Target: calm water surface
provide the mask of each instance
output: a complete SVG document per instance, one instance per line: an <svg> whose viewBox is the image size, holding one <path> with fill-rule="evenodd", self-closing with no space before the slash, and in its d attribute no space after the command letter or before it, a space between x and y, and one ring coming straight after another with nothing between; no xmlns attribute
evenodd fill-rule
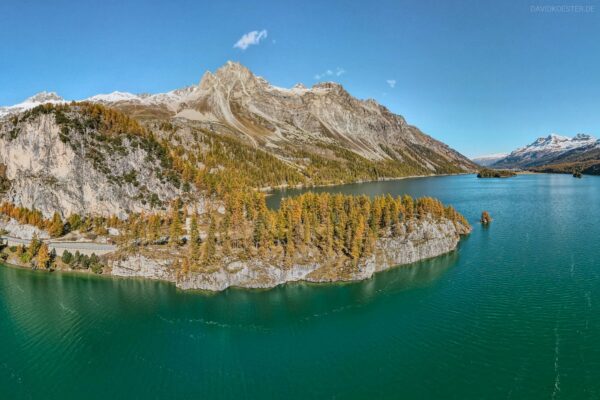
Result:
<svg viewBox="0 0 600 400"><path fill-rule="evenodd" d="M329 399L396 398L493 399L600 399L600 178L589 177L579 180L566 175L525 175L503 180L479 180L472 176L439 177L350 185L320 189L335 192L377 194L384 193L434 196L453 205L474 224L474 231L451 255L382 273L366 282L338 285L291 284L265 291L232 290L210 295L178 291L173 285L157 282L41 273L0 267L0 399L194 398L199 399L281 398L292 399L321 398ZM495 222L486 230L475 223L483 209L490 210ZM282 195L297 193L290 191L270 197L269 203L275 207Z"/></svg>

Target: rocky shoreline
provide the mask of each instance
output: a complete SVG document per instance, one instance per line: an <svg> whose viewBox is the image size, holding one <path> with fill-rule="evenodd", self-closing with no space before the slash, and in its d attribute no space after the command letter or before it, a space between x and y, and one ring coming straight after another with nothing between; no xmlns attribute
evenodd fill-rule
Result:
<svg viewBox="0 0 600 400"><path fill-rule="evenodd" d="M363 258L353 268L340 268L335 259L318 260L315 256L311 262L301 262L285 265L268 260L257 258L246 260L223 260L222 265L210 271L182 273L175 267L173 259L153 257L142 254L134 254L109 256L107 264L102 276L110 277L137 278L166 281L175 284L178 289L186 290L222 291L230 287L257 289L272 288L285 283L303 281L316 283L360 281L371 278L374 274L394 267L409 264L449 253L457 248L461 236L470 233L472 228L447 220L426 219L415 223L411 229L396 237L389 236L378 239L373 254ZM74 269L62 267L52 270L58 272L90 274L89 270ZM4 262L10 265L21 268L31 268L21 263L18 258L13 256Z"/></svg>
<svg viewBox="0 0 600 400"><path fill-rule="evenodd" d="M240 260L230 260L215 270L208 272L192 272L180 275L174 267L171 260L151 258L141 254L135 254L109 261L110 275L121 277L138 277L173 282L179 289L192 290L221 291L231 287L254 288L271 288L285 283L301 281L314 282L358 281L371 278L373 274L397 266L404 265L439 256L455 250L462 235L469 234L470 228L457 225L448 220L442 221L425 220L418 222L411 232L398 237L388 237L378 239L374 253L363 259L349 271L335 267L335 260L315 261L284 266L260 259Z"/></svg>

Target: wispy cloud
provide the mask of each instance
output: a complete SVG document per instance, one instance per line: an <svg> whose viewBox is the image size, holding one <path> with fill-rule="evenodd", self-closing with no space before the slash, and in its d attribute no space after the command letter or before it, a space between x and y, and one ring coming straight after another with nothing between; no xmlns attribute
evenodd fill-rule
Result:
<svg viewBox="0 0 600 400"><path fill-rule="evenodd" d="M319 80L329 76L336 76L338 77L346 73L346 70L338 66L335 70L329 69L321 73L315 74L314 77L315 80Z"/></svg>
<svg viewBox="0 0 600 400"><path fill-rule="evenodd" d="M259 44L261 40L267 38L267 30L264 29L260 31L252 31L245 34L233 45L234 48L238 48L242 50L246 50L250 45L255 45Z"/></svg>
<svg viewBox="0 0 600 400"><path fill-rule="evenodd" d="M386 81L389 86L389 87L393 89L395 86L397 82L395 79L390 79Z"/></svg>

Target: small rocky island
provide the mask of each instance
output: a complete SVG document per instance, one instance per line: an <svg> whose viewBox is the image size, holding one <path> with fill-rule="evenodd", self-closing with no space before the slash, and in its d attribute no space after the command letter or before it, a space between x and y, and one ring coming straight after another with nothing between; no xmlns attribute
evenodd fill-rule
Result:
<svg viewBox="0 0 600 400"><path fill-rule="evenodd" d="M515 176L518 174L514 171L508 170L499 170L487 168L484 168L479 171L477 175L478 178L506 178Z"/></svg>
<svg viewBox="0 0 600 400"><path fill-rule="evenodd" d="M480 219L480 223L483 225L487 225L492 222L493 219L492 218L488 211L483 211Z"/></svg>

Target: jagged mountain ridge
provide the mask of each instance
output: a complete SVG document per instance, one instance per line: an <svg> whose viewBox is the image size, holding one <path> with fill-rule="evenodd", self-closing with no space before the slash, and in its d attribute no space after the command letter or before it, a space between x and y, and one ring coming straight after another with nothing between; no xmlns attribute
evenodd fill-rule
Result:
<svg viewBox="0 0 600 400"><path fill-rule="evenodd" d="M414 127L407 124L403 118L392 113L372 100L356 100L340 84L329 82L316 84L309 89L297 84L292 90L275 87L240 64L229 62L214 73L206 72L197 86L192 86L164 94L145 96L130 100L94 99L119 108L139 118L151 116L177 118L219 133L227 133L240 137L248 144L265 149L283 158L288 158L290 154L283 149L287 145L302 146L310 151L322 152L321 148L314 149L314 145L333 145L348 149L369 160L376 161L391 159L414 162L432 173L444 167L440 164L450 163L465 171L473 167L470 161L445 145L424 134ZM438 160L427 155L430 150L442 159Z"/></svg>
<svg viewBox="0 0 600 400"><path fill-rule="evenodd" d="M490 165L495 168L526 168L537 167L550 164L558 163L575 155L600 147L599 141L592 136L585 134L578 134L572 138L555 134L551 134L546 137L540 137L530 144L514 151Z"/></svg>
<svg viewBox="0 0 600 400"><path fill-rule="evenodd" d="M408 124L403 117L394 114L373 100L360 100L353 98L340 84L329 82L315 84L311 89L299 84L290 89L275 87L240 64L229 62L214 73L205 72L199 84L165 93L136 95L122 92L93 96L84 100L104 104L118 109L142 121L171 120L184 127L190 126L221 134L231 135L254 147L262 149L291 164L298 164L289 147L332 158L340 158L336 148L349 150L371 161L391 160L412 165L418 174L428 174L471 171L476 167L472 162L451 148L423 133L417 128ZM5 108L0 114L10 112Z"/></svg>

